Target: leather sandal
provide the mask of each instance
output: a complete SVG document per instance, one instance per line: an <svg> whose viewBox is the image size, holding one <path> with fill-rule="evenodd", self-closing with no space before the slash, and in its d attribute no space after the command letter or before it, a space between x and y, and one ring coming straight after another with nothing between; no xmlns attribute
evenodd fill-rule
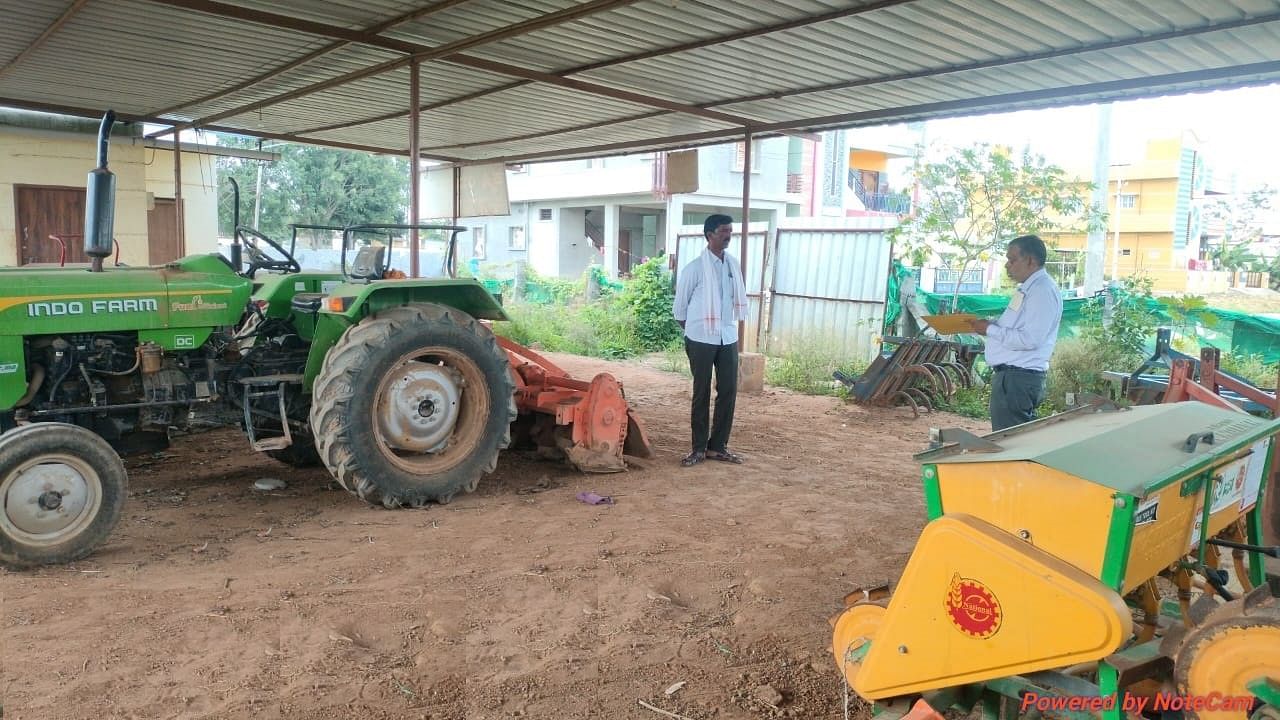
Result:
<svg viewBox="0 0 1280 720"><path fill-rule="evenodd" d="M706 451L706 458L708 459L739 464L744 463L745 458L727 449L719 451L711 450Z"/></svg>
<svg viewBox="0 0 1280 720"><path fill-rule="evenodd" d="M705 459L706 455L704 451L693 451L681 459L681 465L685 467L689 467L697 464Z"/></svg>

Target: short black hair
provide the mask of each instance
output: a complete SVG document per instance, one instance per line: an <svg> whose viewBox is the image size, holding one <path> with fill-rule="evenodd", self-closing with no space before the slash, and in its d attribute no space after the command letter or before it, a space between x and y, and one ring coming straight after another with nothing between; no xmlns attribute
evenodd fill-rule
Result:
<svg viewBox="0 0 1280 720"><path fill-rule="evenodd" d="M708 237L719 227L726 224L732 224L732 219L729 215L721 214L712 214L705 219L704 224L704 237Z"/></svg>
<svg viewBox="0 0 1280 720"><path fill-rule="evenodd" d="M1039 266L1044 266L1047 259L1047 249L1045 243L1036 235L1030 234L1017 237L1009 242L1009 247L1017 247L1021 255L1034 258Z"/></svg>

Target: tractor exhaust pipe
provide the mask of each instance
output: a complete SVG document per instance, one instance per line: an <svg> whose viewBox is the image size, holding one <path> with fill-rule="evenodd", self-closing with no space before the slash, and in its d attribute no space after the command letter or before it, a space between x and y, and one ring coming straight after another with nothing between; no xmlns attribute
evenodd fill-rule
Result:
<svg viewBox="0 0 1280 720"><path fill-rule="evenodd" d="M230 247L230 260L236 273L240 273L242 269L242 248L239 230L240 224L239 220L240 214L240 197L238 184L235 178L228 176L227 178L231 184L233 191L233 234L232 243Z"/></svg>
<svg viewBox="0 0 1280 720"><path fill-rule="evenodd" d="M107 168L108 143L115 116L114 111L108 110L102 120L98 135L97 167L88 174L84 244L85 254L91 258L91 272L102 272L103 259L111 255L113 247L113 235L115 176Z"/></svg>

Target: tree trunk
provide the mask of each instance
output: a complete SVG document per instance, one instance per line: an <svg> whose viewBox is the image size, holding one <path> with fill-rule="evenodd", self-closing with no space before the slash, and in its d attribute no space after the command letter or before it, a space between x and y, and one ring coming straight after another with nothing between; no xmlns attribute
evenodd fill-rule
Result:
<svg viewBox="0 0 1280 720"><path fill-rule="evenodd" d="M954 313L956 310L956 305L959 293L959 287L969 267L973 262L975 258L966 258L963 264L956 280L951 299L951 306L950 311Z"/></svg>

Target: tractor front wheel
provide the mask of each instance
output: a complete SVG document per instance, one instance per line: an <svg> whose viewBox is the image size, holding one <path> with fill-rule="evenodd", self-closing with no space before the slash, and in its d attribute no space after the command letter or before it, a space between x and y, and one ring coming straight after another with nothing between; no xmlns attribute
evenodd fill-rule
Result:
<svg viewBox="0 0 1280 720"><path fill-rule="evenodd" d="M127 473L121 459L108 443L96 434L76 425L49 422L31 424L6 432L0 438L0 562L16 568L71 562L86 556L107 538L120 517L127 492Z"/></svg>
<svg viewBox="0 0 1280 720"><path fill-rule="evenodd" d="M350 327L328 353L313 388L311 423L321 460L344 488L369 502L391 507L446 503L458 492L474 490L483 474L495 470L498 451L510 443L510 424L516 417L513 383L507 359L490 330L462 311L440 305L418 304L386 309Z"/></svg>

